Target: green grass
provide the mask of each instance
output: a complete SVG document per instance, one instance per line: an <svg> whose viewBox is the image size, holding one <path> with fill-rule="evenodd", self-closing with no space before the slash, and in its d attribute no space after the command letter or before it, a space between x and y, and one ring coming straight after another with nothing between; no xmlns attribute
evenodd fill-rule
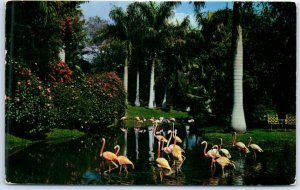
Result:
<svg viewBox="0 0 300 190"><path fill-rule="evenodd" d="M55 142L53 141L58 142L66 141L68 140L77 138L86 134L77 130L59 129L55 129L57 128L53 129L47 134L47 136L46 140L48 141ZM40 142L38 141L32 141L14 136L10 134L5 134L6 138L6 150L12 150L16 149L23 148L32 144L35 143Z"/></svg>
<svg viewBox="0 0 300 190"><path fill-rule="evenodd" d="M161 109L151 109L144 107L136 107L128 105L126 111L128 118L129 119L125 121L126 128L127 127L129 128L134 127L135 123L135 117L140 116L138 117L142 117L146 119L150 119L152 117L157 118L161 117L168 118L172 117L175 118L184 118L188 117L188 113L171 109L169 112L162 111ZM147 124L151 124L150 122Z"/></svg>
<svg viewBox="0 0 300 190"><path fill-rule="evenodd" d="M187 112L185 112L173 110L172 109L168 112L163 111L159 109L151 109L144 107L138 107L128 106L127 110L126 111L129 119L133 119L137 116L143 117L148 119L152 117L158 118L161 117L168 118L172 117L177 118L183 118L188 117L188 116Z"/></svg>
<svg viewBox="0 0 300 190"><path fill-rule="evenodd" d="M66 139L70 139L70 138L74 139L82 136L86 133L81 132L77 130L61 129L53 128L55 129L53 129L47 134L47 138L45 139L49 140Z"/></svg>
<svg viewBox="0 0 300 190"><path fill-rule="evenodd" d="M295 146L296 142L296 130L294 129L289 129L285 131L283 130L276 130L270 131L269 127L265 129L260 128L258 129L249 129L244 133L237 133L237 141L241 141L245 143L246 145L248 142L248 138L252 136L252 143L265 145L266 146L275 147L283 143L294 144ZM219 138L222 138L224 143L229 144L231 144L232 140L232 133L230 132L224 132L224 129L221 127L214 127L210 128L206 127L201 131L205 131L205 135L204 140L206 140L210 142L208 143L215 144L219 144L220 142Z"/></svg>
<svg viewBox="0 0 300 190"><path fill-rule="evenodd" d="M9 145L9 148L22 146L26 146L32 144L33 142L29 140L24 139L17 137L14 136L10 134L6 134L5 136L7 145Z"/></svg>

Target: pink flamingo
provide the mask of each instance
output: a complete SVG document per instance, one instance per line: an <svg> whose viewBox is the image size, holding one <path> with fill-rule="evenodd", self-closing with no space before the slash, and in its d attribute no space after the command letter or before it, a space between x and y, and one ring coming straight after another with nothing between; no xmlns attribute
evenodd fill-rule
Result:
<svg viewBox="0 0 300 190"><path fill-rule="evenodd" d="M113 170L117 168L118 168L118 166L114 161L118 160L117 159L117 155L109 151L107 151L103 152L105 145L105 138L102 138L102 146L100 152L100 157L104 158L105 160L109 161L109 170L108 170L104 171L104 173L105 175L107 171L109 171L109 173ZM111 163L115 166L112 170L110 164Z"/></svg>

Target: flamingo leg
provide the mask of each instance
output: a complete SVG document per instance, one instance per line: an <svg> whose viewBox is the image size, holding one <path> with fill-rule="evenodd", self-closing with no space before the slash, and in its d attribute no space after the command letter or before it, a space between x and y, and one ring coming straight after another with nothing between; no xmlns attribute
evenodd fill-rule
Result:
<svg viewBox="0 0 300 190"><path fill-rule="evenodd" d="M178 167L178 168L181 172L181 167L186 158L186 157L182 155L183 160L182 161Z"/></svg>
<svg viewBox="0 0 300 190"><path fill-rule="evenodd" d="M163 179L163 172L161 167L160 169L160 173L161 183Z"/></svg>
<svg viewBox="0 0 300 190"><path fill-rule="evenodd" d="M104 171L104 174L108 173L106 172L109 171L109 173L113 170L118 168L118 165L113 161L111 161L111 164L112 162L115 167L111 169L110 163L109 166L109 170Z"/></svg>
<svg viewBox="0 0 300 190"><path fill-rule="evenodd" d="M127 175L128 175L128 171L126 166L124 166L124 167L126 174Z"/></svg>
<svg viewBox="0 0 300 190"><path fill-rule="evenodd" d="M122 164L120 167L119 176L121 174L122 168Z"/></svg>
<svg viewBox="0 0 300 190"><path fill-rule="evenodd" d="M111 169L111 171L118 168L118 166L114 161L110 161L114 164L115 167Z"/></svg>
<svg viewBox="0 0 300 190"><path fill-rule="evenodd" d="M108 171L110 174L111 169L110 162L109 165L109 169L105 171L104 172L104 173L106 176Z"/></svg>

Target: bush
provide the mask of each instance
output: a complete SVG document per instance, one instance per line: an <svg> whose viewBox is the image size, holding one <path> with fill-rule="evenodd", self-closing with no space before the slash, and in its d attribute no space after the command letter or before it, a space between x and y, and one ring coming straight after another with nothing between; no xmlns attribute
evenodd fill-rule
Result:
<svg viewBox="0 0 300 190"><path fill-rule="evenodd" d="M6 96L6 119L9 119L10 121L9 131L14 134L28 138L33 139L39 139L44 138L46 133L48 132L51 127L55 126L55 108L53 107L52 100L51 87L43 84L41 80L28 68L20 64L15 63L14 70L16 85L14 88L15 90L12 97ZM6 89L7 91L12 89Z"/></svg>
<svg viewBox="0 0 300 190"><path fill-rule="evenodd" d="M54 106L58 109L57 120L57 125L61 128L77 129L80 130L98 132L99 128L108 126L123 115L125 111L125 92L120 78L114 73L106 73L101 75L89 75L82 81L77 81L69 85L63 84L57 84L54 90Z"/></svg>

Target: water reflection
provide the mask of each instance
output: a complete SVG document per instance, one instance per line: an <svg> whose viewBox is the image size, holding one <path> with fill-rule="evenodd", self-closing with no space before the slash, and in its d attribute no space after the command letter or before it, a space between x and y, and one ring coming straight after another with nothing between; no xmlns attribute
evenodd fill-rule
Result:
<svg viewBox="0 0 300 190"><path fill-rule="evenodd" d="M149 161L154 161L154 154L153 150L154 142L154 135L153 130L154 130L153 126L149 126L148 128L149 144Z"/></svg>
<svg viewBox="0 0 300 190"><path fill-rule="evenodd" d="M149 126L146 133L142 133L132 128L124 132L119 129L98 135L86 136L79 139L69 141L55 144L51 143L45 143L35 144L14 154L10 155L6 158L6 181L14 183L49 184L89 184L146 185L160 184L169 185L287 185L295 182L295 159L296 161L295 147L286 143L282 143L283 147L270 148L258 156L257 160L254 160L250 154L245 157L239 157L239 151L230 146L228 148L236 165L236 170L226 170L223 176L222 171L218 166L213 173L210 169L210 160L203 156L203 150L199 143L202 137L193 133L191 130L179 133L184 140L182 146L185 150L186 159L182 167L182 172L165 177L162 183L160 181L159 170L156 164L156 154L157 142L154 137L153 132L153 127ZM99 157L99 153L102 137L106 137L107 143L105 150L114 151L114 145L119 144L122 148L122 154L127 156L135 164L135 170L129 169L129 175L119 174L118 170L113 171L110 175L102 175L103 171L108 168L108 162ZM291 156L286 157L288 151Z"/></svg>

